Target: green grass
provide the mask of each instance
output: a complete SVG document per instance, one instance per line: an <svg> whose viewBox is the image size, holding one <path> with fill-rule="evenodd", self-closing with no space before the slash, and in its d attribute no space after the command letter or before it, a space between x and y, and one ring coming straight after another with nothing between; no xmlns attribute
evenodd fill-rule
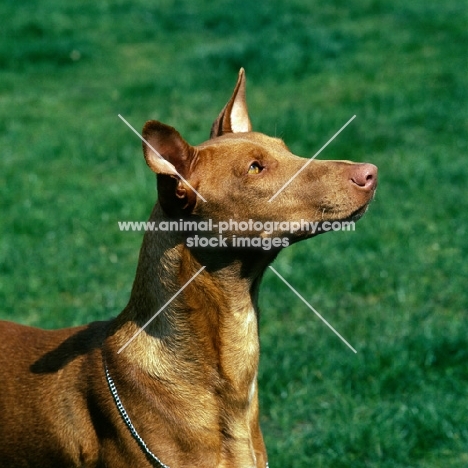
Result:
<svg viewBox="0 0 468 468"><path fill-rule="evenodd" d="M378 164L381 178L376 200L354 233L334 233L288 248L275 263L275 268L359 350L355 356L268 270L262 288L262 354L260 375L262 423L272 467L452 468L468 466L468 344L467 243L468 200L466 196L468 108L467 4L460 0L442 2L357 0L269 2L164 0L157 6L145 1L89 2L31 1L21 8L11 0L0 3L0 16L4 19L0 37L0 286L1 318L50 328L74 325L115 315L127 303L142 235L118 232L117 220L146 220L155 199L154 178L144 164L138 140L116 117L119 112L138 129L151 117L175 126L192 145L207 139L210 125L231 92L239 67L247 68L249 108L255 129L282 137L297 154L311 155L355 113L358 118L319 156L324 159L350 159Z"/></svg>

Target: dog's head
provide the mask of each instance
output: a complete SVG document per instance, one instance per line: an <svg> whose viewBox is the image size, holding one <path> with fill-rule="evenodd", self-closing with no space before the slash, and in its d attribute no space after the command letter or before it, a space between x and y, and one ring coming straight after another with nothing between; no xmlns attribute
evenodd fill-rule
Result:
<svg viewBox="0 0 468 468"><path fill-rule="evenodd" d="M232 96L213 124L209 140L198 146L190 146L174 128L156 121L148 121L143 130L145 159L150 168L158 175L159 202L167 215L176 219L182 217L202 220L211 219L215 225L230 220L241 222L253 221L241 232L234 232L232 223L226 231L226 235L289 237L291 242L325 231L319 228L327 223L357 220L363 215L374 195L377 184L377 168L371 164L336 161L310 160L293 155L282 140L253 131L247 108L245 90L245 74L242 68ZM301 223L298 229L286 229L286 223ZM307 229L305 222L315 223L315 229ZM258 229L262 223L272 229Z"/></svg>

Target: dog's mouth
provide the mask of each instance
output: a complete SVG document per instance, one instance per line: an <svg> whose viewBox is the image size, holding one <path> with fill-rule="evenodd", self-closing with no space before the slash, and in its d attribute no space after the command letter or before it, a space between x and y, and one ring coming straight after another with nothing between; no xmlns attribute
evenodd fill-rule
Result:
<svg viewBox="0 0 468 468"><path fill-rule="evenodd" d="M375 186L369 199L359 208L352 213L349 218L350 221L356 221L358 220L365 214L374 198L375 198L376 190L377 187Z"/></svg>
<svg viewBox="0 0 468 468"><path fill-rule="evenodd" d="M357 221L365 214L369 207L370 203L369 201L362 206L353 212L350 216L345 219L345 221L353 221L353 222Z"/></svg>
<svg viewBox="0 0 468 468"><path fill-rule="evenodd" d="M326 233L331 231L340 230L351 230L350 225L358 221L367 211L369 207L371 199L354 211L349 215L343 218L338 217L334 220L322 221L318 222L314 225L314 229L306 233L305 236L299 236L298 241L302 238L307 238L314 237L317 235ZM297 241L294 239L293 243Z"/></svg>

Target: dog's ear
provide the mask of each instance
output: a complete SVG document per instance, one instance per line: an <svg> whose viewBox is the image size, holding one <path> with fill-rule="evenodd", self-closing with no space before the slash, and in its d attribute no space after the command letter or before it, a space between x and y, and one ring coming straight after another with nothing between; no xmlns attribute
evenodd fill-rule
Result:
<svg viewBox="0 0 468 468"><path fill-rule="evenodd" d="M187 181L190 175L190 167L196 152L195 148L189 145L174 128L153 120L146 122L142 132L144 157L148 165L158 176L158 190L160 202L168 213L176 214L193 207L196 201L196 194L191 186Z"/></svg>
<svg viewBox="0 0 468 468"><path fill-rule="evenodd" d="M250 132L252 129L246 102L246 85L245 72L242 67L239 72L238 80L232 96L213 124L211 130L210 139L228 133L233 133Z"/></svg>
<svg viewBox="0 0 468 468"><path fill-rule="evenodd" d="M146 162L151 169L157 174L161 174L170 175L178 177L182 176L186 177L191 160L195 151L181 136L174 128L166 125L157 121L152 120L145 123L142 133L143 140L143 150Z"/></svg>

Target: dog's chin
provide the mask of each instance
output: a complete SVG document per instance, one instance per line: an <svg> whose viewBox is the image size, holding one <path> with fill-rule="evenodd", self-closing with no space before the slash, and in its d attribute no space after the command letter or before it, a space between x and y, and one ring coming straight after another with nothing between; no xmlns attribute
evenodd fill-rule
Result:
<svg viewBox="0 0 468 468"><path fill-rule="evenodd" d="M368 202L361 207L352 213L350 213L352 214L343 221L351 221L355 222L359 220L366 212L368 210L369 204Z"/></svg>
<svg viewBox="0 0 468 468"><path fill-rule="evenodd" d="M370 202L369 201L354 211L349 215L344 217L338 217L334 219L325 221L329 223L338 222L344 223L349 222L356 222L365 214L368 209ZM302 240L308 239L317 236L321 234L326 234L327 232L331 232L329 229L325 230L319 227L315 232L303 232L303 234L290 239L292 245L293 244Z"/></svg>

